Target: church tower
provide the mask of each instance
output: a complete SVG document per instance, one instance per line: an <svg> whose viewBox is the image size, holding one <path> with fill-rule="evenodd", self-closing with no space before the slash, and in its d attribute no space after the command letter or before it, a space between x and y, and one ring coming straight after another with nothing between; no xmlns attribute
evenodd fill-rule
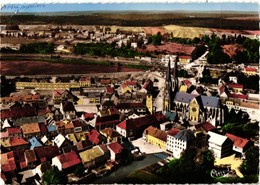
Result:
<svg viewBox="0 0 260 185"><path fill-rule="evenodd" d="M174 64L173 79L172 84L173 98L175 97L176 93L177 93L179 88L178 73L178 66L179 58L180 57L176 56Z"/></svg>
<svg viewBox="0 0 260 185"><path fill-rule="evenodd" d="M151 93L147 93L146 100L146 106L147 108L151 115L152 113L153 115L153 98Z"/></svg>
<svg viewBox="0 0 260 185"><path fill-rule="evenodd" d="M173 108L173 101L175 96L178 91L178 69L177 71L178 55L176 58L174 64L174 69L172 73L171 67L171 63L173 60L172 56L170 56L169 59L168 66L166 74L166 81L165 92L164 109L166 111L171 111Z"/></svg>

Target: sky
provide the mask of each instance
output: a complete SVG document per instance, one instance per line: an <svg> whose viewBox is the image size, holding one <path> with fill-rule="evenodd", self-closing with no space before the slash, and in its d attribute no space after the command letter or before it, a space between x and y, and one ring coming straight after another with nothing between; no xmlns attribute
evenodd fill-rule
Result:
<svg viewBox="0 0 260 185"><path fill-rule="evenodd" d="M250 11L259 12L260 8L259 3L236 3L238 2L232 3L208 3L203 3L113 3L107 4L96 3L74 4L6 4L1 6L1 12L59 12L70 11L74 12L79 11L129 11L133 10L140 11L176 11L180 10L193 11Z"/></svg>

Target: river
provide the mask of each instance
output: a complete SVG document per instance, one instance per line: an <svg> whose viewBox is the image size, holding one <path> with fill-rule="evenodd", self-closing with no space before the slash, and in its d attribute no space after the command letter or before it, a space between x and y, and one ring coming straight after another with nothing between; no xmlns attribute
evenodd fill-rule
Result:
<svg viewBox="0 0 260 185"><path fill-rule="evenodd" d="M126 166L122 166L120 167L115 171L107 176L105 176L96 180L91 183L96 184L104 184L117 183L132 172L138 169L144 168L146 166L151 165L163 159L162 158L162 157L164 158L167 156L164 156L159 157L156 155L152 154L148 154L143 160L139 161L134 161L130 164Z"/></svg>

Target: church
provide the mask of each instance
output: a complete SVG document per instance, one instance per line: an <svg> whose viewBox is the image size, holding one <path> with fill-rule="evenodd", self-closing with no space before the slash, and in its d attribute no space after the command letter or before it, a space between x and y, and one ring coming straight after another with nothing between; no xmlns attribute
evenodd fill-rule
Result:
<svg viewBox="0 0 260 185"><path fill-rule="evenodd" d="M220 100L218 97L209 96L192 94L184 92L179 92L178 71L178 60L179 62L178 55L174 61L174 67L172 72L171 65L171 59L173 62L173 57L171 57L168 63L168 66L166 74L164 105L164 112L176 112L179 118L182 120L184 119L189 121L190 123L195 124L208 121L212 123L214 126L218 126L224 123L224 114Z"/></svg>

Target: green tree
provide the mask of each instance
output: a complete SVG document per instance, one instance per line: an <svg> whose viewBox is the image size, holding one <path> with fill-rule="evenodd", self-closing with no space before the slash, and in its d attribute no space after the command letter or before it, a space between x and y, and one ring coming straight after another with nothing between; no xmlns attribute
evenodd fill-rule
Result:
<svg viewBox="0 0 260 185"><path fill-rule="evenodd" d="M83 164L81 164L77 166L74 172L76 176L77 175L79 177L81 177L84 173L85 169Z"/></svg>
<svg viewBox="0 0 260 185"><path fill-rule="evenodd" d="M187 71L184 69L182 69L178 71L178 76L181 77L187 78L189 76Z"/></svg>
<svg viewBox="0 0 260 185"><path fill-rule="evenodd" d="M203 83L211 83L212 82L212 78L210 74L210 70L205 67L202 73L202 78L200 78L200 82Z"/></svg>
<svg viewBox="0 0 260 185"><path fill-rule="evenodd" d="M161 45L162 37L161 33L159 32L155 35L151 36L151 39L149 41L154 45Z"/></svg>
<svg viewBox="0 0 260 185"><path fill-rule="evenodd" d="M64 172L59 171L57 167L55 165L54 167L48 170L43 174L42 178L43 184L47 185L54 184L66 184L67 182L67 176L62 173Z"/></svg>
<svg viewBox="0 0 260 185"><path fill-rule="evenodd" d="M245 175L250 175L259 174L259 147L257 146L252 146L246 151L245 155L245 159L241 165L240 167L240 171Z"/></svg>
<svg viewBox="0 0 260 185"><path fill-rule="evenodd" d="M234 61L238 64L245 63L249 63L249 58L246 51L237 51L235 55L233 57Z"/></svg>
<svg viewBox="0 0 260 185"><path fill-rule="evenodd" d="M190 149L185 150L182 155L180 159L174 159L164 166L158 171L158 175L163 176L168 179L169 182L174 183L198 183L209 182L211 179L210 172L214 166L214 161L215 159L212 151L209 150L204 148L200 149L192 148L188 148Z"/></svg>
<svg viewBox="0 0 260 185"><path fill-rule="evenodd" d="M36 43L22 44L19 50L20 53L33 53L46 54L53 53L54 51L54 45L53 43L41 42L34 42Z"/></svg>

